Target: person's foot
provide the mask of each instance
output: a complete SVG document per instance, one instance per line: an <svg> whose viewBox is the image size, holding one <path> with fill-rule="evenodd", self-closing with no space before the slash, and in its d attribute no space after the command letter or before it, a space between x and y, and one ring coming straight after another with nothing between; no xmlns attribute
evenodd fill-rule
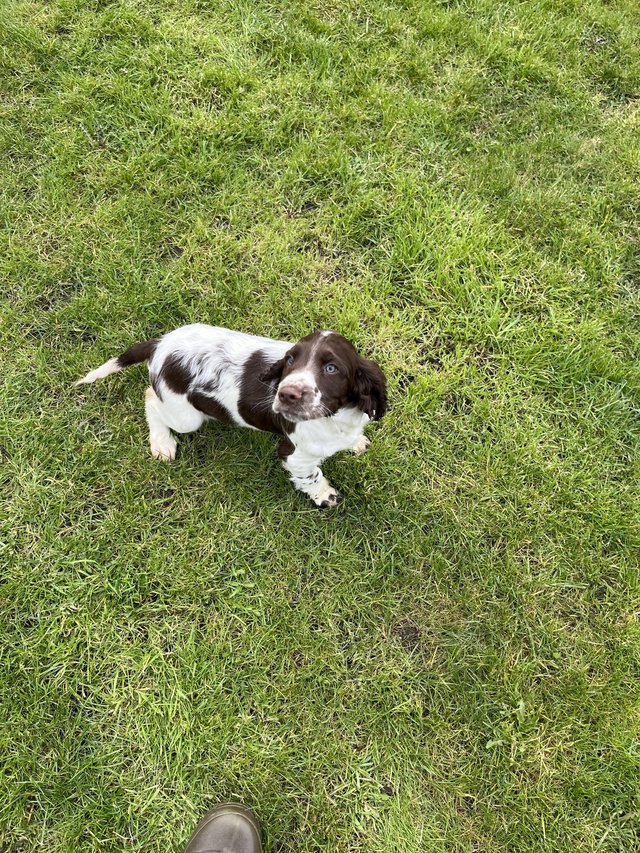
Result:
<svg viewBox="0 0 640 853"><path fill-rule="evenodd" d="M238 803L225 803L212 808L200 821L186 848L184 853L262 853L261 834L260 825L254 813L247 807Z"/></svg>

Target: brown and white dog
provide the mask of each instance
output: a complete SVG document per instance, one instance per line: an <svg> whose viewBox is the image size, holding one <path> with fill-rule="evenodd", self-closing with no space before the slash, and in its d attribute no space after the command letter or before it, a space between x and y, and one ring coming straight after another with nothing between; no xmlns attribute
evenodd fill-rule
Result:
<svg viewBox="0 0 640 853"><path fill-rule="evenodd" d="M158 459L173 460L177 451L175 433L190 433L212 418L224 423L277 433L283 437L277 453L296 488L308 495L320 508L336 506L340 495L321 473L320 462L339 451L347 449L363 454L371 444L362 432L369 419L378 420L384 415L387 401L384 375L376 363L359 356L351 342L333 331L318 331L293 344L196 323L175 330L160 338L136 344L83 377L76 384L91 383L131 365L148 361L151 386L145 392L145 411L149 429L151 454Z"/></svg>

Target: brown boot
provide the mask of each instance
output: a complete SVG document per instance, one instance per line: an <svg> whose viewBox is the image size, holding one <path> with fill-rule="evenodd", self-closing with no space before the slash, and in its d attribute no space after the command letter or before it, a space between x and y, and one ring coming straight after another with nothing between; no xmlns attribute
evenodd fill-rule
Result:
<svg viewBox="0 0 640 853"><path fill-rule="evenodd" d="M186 848L184 853L262 853L261 834L260 825L254 813L247 807L238 803L223 803L211 809L200 821Z"/></svg>

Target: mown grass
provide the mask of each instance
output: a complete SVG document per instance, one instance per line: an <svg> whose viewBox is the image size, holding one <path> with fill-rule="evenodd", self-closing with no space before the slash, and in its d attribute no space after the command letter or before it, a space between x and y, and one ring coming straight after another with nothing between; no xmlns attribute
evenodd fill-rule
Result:
<svg viewBox="0 0 640 853"><path fill-rule="evenodd" d="M294 0L286 4L238 0L55 0L2 4L1 16L0 176L2 315L2 547L0 847L7 851L180 851L200 813L219 799L240 798L254 806L265 826L268 851L629 851L640 846L638 788L638 370L640 14L634 2L458 2ZM318 327L337 328L383 365L389 378L392 411L375 429L367 457L332 459L325 467L346 498L335 512L319 513L294 492L278 468L271 437L213 427L183 439L175 465L156 464L147 453L140 369L79 392L71 381L132 343L193 320L294 339Z"/></svg>

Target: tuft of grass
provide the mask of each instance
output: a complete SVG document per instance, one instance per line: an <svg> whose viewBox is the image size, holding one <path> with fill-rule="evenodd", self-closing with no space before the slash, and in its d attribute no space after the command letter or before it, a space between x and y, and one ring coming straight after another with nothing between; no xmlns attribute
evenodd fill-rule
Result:
<svg viewBox="0 0 640 853"><path fill-rule="evenodd" d="M638 4L547 0L408 0L263 2L182 0L24 0L3 6L0 18L0 274L2 297L0 620L0 846L6 851L181 851L200 813L219 799L239 798L255 807L265 827L267 851L595 851L628 851L639 848L638 399L640 390L638 221L640 56ZM175 465L156 463L148 455L142 404L144 376L133 370L80 392L71 380L133 343L196 320L294 340L318 326L338 329L383 365L390 381L391 407L365 458L334 458L325 467L346 498L335 512L320 514L293 491L276 463L271 437L214 426L182 439Z"/></svg>

